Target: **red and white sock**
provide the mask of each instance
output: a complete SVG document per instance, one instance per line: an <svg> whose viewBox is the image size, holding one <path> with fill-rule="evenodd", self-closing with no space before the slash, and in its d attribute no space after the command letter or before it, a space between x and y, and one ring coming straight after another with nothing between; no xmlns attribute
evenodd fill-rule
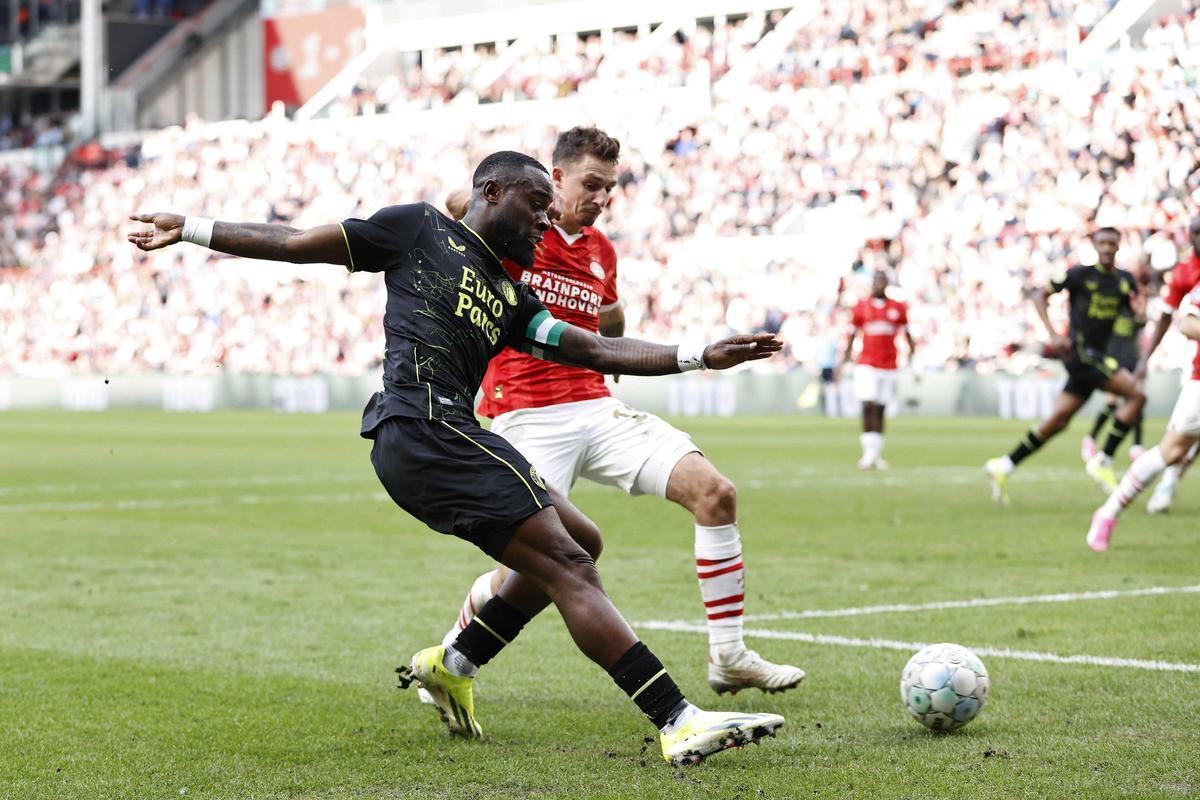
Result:
<svg viewBox="0 0 1200 800"><path fill-rule="evenodd" d="M1167 467L1159 447L1155 446L1141 455L1128 469L1117 488L1100 509L1101 516L1113 520Z"/></svg>
<svg viewBox="0 0 1200 800"><path fill-rule="evenodd" d="M492 588L492 580L497 570L492 570L477 577L473 583L464 601L455 624L443 638L442 645L447 646L453 643L464 628L468 625L478 612L494 595Z"/></svg>
<svg viewBox="0 0 1200 800"><path fill-rule="evenodd" d="M739 532L736 524L711 527L695 525L695 554L700 591L707 615L710 649L710 659L716 663L723 663L744 648L743 638L744 588L745 576Z"/></svg>

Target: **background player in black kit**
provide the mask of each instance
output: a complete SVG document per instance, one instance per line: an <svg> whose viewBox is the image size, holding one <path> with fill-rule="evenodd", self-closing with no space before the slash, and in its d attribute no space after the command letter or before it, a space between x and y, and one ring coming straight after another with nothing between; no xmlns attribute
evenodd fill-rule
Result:
<svg viewBox="0 0 1200 800"><path fill-rule="evenodd" d="M466 539L515 571L452 644L420 650L402 673L428 688L452 734L481 735L473 710L472 681L475 673L515 637L529 619L553 601L580 650L605 669L659 729L664 759L683 764L775 732L784 722L780 715L706 713L687 702L658 659L638 639L604 592L595 565L601 542L595 527L560 497L552 498L535 470L506 440L478 426L471 406L490 359L507 345L565 363L629 375L659 375L708 367L722 369L777 353L782 344L770 334L733 337L708 346L662 346L625 338L603 338L554 319L527 285L510 281L500 264L503 257L530 267L536 246L549 226L554 190L545 167L524 154L506 151L487 156L474 173L471 205L461 223L424 204L388 206L367 220L351 219L302 231L278 224L227 223L166 213L140 214L131 218L154 226L127 236L139 249L154 250L184 240L237 256L301 263L333 263L358 271L383 272L387 290L384 389L373 396L364 410L361 435L374 441L371 462L394 502L435 530Z"/></svg>
<svg viewBox="0 0 1200 800"><path fill-rule="evenodd" d="M1116 360L1119 366L1134 375L1140 386L1144 386L1144 381L1138 374L1138 367L1142 356L1141 335L1146 322L1146 288L1148 282L1143 271L1132 273L1139 291L1132 295L1129 309L1123 307L1114 323L1107 350L1107 354ZM1105 397L1105 406L1098 412L1089 435L1084 437L1081 443L1081 457L1086 462L1096 455L1098 451L1096 443L1103 428L1115 414L1120 402L1120 397L1110 394ZM1137 417L1132 429L1132 443L1129 453L1130 460L1136 460L1143 450L1144 412Z"/></svg>
<svg viewBox="0 0 1200 800"><path fill-rule="evenodd" d="M1112 466L1112 455L1141 413L1146 400L1132 373L1106 353L1114 324L1120 313L1132 313L1131 298L1138 290L1133 275L1114 266L1121 236L1113 227L1097 229L1090 237L1098 255L1096 266L1077 266L1052 279L1046 287L1036 291L1032 300L1051 339L1050 349L1064 361L1069 377L1050 417L1033 427L1008 455L991 459L984 466L991 480L994 500L1007 503L1007 477L1019 463L1064 429L1095 390L1102 389L1126 399L1114 415L1111 430L1103 450L1087 461L1087 472L1110 493L1117 485ZM1055 331L1048 314L1048 295L1063 290L1069 293L1070 319L1069 339Z"/></svg>

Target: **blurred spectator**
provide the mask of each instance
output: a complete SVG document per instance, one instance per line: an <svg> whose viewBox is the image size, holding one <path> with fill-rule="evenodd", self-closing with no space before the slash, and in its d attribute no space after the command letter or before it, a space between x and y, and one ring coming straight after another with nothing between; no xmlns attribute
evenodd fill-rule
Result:
<svg viewBox="0 0 1200 800"><path fill-rule="evenodd" d="M1052 0L988 0L952 4L873 0L826 5L790 38L780 57L730 73L784 17L759 15L674 36L648 54L635 33L619 34L609 51L587 35L544 43L484 87L469 81L496 53L490 48L451 50L353 90L339 114L367 114L448 103L467 92L487 102L514 102L630 86L679 86L697 68L737 84L715 83L712 109L681 126L675 115L638 115L609 130L625 144L612 210L600 222L617 246L630 333L663 341L716 337L731 330L778 330L789 345L787 357L756 365L763 370L824 366L831 336L874 268L892 268L909 309L921 369L1019 369L1031 362L1039 332L1027 292L1063 266L1092 258L1083 237L1097 225L1114 225L1126 233L1119 259L1168 271L1183 254L1182 228L1200 206L1200 98L1194 88L1200 64L1200 18L1195 5L1152 26L1143 49L1090 70L1072 67L1067 56L1108 5L1067 15ZM180 247L146 257L124 242L127 211L169 209L230 219L281 221L303 227L420 199L439 204L492 149L521 149L548 161L556 130L533 113L520 126L481 129L443 120L399 141L392 130L347 119L298 125L279 119L170 129L151 134L132 156L87 168L77 159L59 177L0 166L0 266L0 371L15 373L134 370L361 374L377 368L382 352L382 288L373 277L228 260L198 248ZM1158 351L1167 362L1180 356L1169 344ZM256 175L256 192L244 191L246 174Z"/></svg>

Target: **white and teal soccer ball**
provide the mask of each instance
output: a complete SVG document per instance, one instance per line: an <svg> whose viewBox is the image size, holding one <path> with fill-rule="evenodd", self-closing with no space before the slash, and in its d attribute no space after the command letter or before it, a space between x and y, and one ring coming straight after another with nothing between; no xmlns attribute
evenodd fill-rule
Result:
<svg viewBox="0 0 1200 800"><path fill-rule="evenodd" d="M978 657L967 648L951 643L940 643L927 646L911 657L902 673L900 683L901 699L910 715L932 730L950 731L961 727L976 717L986 702L989 690L989 678L987 670Z"/></svg>

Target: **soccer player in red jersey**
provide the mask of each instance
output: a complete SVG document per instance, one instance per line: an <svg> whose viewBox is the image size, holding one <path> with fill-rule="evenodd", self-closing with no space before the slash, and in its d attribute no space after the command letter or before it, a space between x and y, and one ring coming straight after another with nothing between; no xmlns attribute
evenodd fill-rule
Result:
<svg viewBox="0 0 1200 800"><path fill-rule="evenodd" d="M1191 220L1188 230L1188 237L1192 247L1191 255L1172 270L1165 309L1158 320L1144 353L1136 368L1135 374L1139 381L1144 380L1149 359L1166 334L1172 323L1174 312L1178 310L1183 300L1200 282L1200 215ZM1168 511L1172 504L1176 488L1183 473L1196 457L1198 448L1194 447L1181 462L1167 466L1147 505L1148 513L1162 513Z"/></svg>
<svg viewBox="0 0 1200 800"><path fill-rule="evenodd" d="M1169 421L1168 427L1161 441L1136 460L1121 480L1117 488L1093 515L1086 541L1091 549L1098 552L1107 550L1120 513L1169 466L1179 465L1200 443L1200 346L1198 346L1189 380L1184 383ZM1186 337L1200 342L1200 285L1184 299L1179 329Z"/></svg>
<svg viewBox="0 0 1200 800"><path fill-rule="evenodd" d="M848 340L844 360L850 362L857 334L862 331L862 346L853 375L855 394L862 407L863 432L860 436L863 457L857 462L860 469L885 469L889 466L882 456L884 445L884 420L886 407L895 396L897 381L897 337L903 332L908 343L910 364L916 347L908 329L907 305L886 296L889 279L885 270L877 270L873 276L871 296L860 301L853 309L853 329Z"/></svg>
<svg viewBox="0 0 1200 800"><path fill-rule="evenodd" d="M719 694L753 687L772 692L795 688L806 674L797 667L768 662L743 642L744 574L735 487L702 453L690 437L656 416L627 406L612 396L600 372L545 362L510 348L494 359L484 380L479 414L493 418L491 430L508 439L536 468L547 483L566 495L579 477L619 488L632 495L648 494L666 498L686 508L694 517L694 546L699 586L708 621L709 643L708 682ZM560 219L545 235L531 267L504 262L511 278L527 283L558 319L607 336L622 336L625 322L616 282L617 257L611 242L593 225L607 205L617 182L619 142L594 127L576 127L559 135L552 160L554 184L562 206ZM502 566L476 579L448 638L454 638L496 591L509 571ZM452 214L461 213L467 195L456 191L446 202Z"/></svg>

